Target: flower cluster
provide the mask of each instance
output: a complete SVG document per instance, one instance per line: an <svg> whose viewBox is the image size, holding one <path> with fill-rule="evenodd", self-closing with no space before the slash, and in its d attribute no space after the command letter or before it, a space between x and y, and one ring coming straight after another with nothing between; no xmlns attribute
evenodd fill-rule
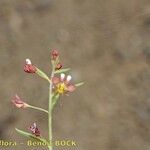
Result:
<svg viewBox="0 0 150 150"><path fill-rule="evenodd" d="M11 100L14 105L18 108L30 108L36 110L41 111L47 114L48 114L48 126L49 132L48 130L49 137L48 142L51 141L52 141L52 115L53 109L57 103L60 96L61 95L65 95L69 93L69 92L73 92L76 88L78 86L82 85L83 83L74 84L71 82L72 78L72 76L70 75L66 75L65 72L66 72L70 69L66 68L62 68L62 64L60 60L58 51L56 50L52 50L50 54L52 67L52 71L50 76L49 76L41 70L34 65L32 64L31 60L27 58L25 61L25 66L24 64L23 70L27 73L36 74L47 81L48 81L49 85L49 93L48 110L38 107L28 104L21 99L17 94ZM47 141L41 137L41 133L36 123L33 123L29 128L30 133L22 131L23 130L16 129L19 133L30 138L33 137L38 140ZM52 150L52 147L50 145L48 146L49 150Z"/></svg>

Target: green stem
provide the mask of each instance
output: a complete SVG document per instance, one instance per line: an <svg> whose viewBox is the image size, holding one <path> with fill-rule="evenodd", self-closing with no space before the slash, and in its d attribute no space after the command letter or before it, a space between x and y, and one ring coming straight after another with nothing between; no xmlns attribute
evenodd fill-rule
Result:
<svg viewBox="0 0 150 150"><path fill-rule="evenodd" d="M52 143L52 108L51 110L52 106L52 88L53 84L54 83L50 82L49 89L49 110L48 121L49 135L48 133L49 138L49 142ZM52 68L51 79L53 78L55 69L54 66L53 62L52 64ZM48 146L49 150L50 150L54 149L53 148L51 144L49 144L49 148Z"/></svg>
<svg viewBox="0 0 150 150"><path fill-rule="evenodd" d="M28 105L28 107L36 110L42 111L46 113L50 113L48 111L42 108L36 107L37 106Z"/></svg>

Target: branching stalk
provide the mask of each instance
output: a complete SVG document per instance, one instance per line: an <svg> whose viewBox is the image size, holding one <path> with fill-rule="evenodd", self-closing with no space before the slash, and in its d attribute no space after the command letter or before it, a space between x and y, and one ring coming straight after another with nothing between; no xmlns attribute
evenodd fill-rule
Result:
<svg viewBox="0 0 150 150"><path fill-rule="evenodd" d="M49 134L49 142L52 143L52 108L51 110L52 106L52 88L53 84L54 83L50 82L49 89L49 110L48 121L48 125L49 131L48 129L49 133L48 136ZM52 66L51 79L53 78L55 69L54 64L52 61ZM49 150L52 150L53 148L51 144L49 144Z"/></svg>
<svg viewBox="0 0 150 150"><path fill-rule="evenodd" d="M42 108L30 105L28 105L28 107L36 110L42 111L48 114L49 112L46 110Z"/></svg>

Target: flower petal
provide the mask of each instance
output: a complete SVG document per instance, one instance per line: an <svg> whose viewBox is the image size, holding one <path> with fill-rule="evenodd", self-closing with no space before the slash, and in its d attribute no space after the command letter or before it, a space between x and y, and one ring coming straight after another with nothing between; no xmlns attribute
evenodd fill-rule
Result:
<svg viewBox="0 0 150 150"><path fill-rule="evenodd" d="M65 77L65 74L63 73L61 73L60 76L61 81L64 81Z"/></svg>
<svg viewBox="0 0 150 150"><path fill-rule="evenodd" d="M32 64L30 59L27 58L26 60L26 64Z"/></svg>
<svg viewBox="0 0 150 150"><path fill-rule="evenodd" d="M73 85L71 84L67 86L67 90L68 92L72 92L77 88Z"/></svg>
<svg viewBox="0 0 150 150"><path fill-rule="evenodd" d="M71 81L72 77L71 75L68 75L66 79L66 82L69 83Z"/></svg>
<svg viewBox="0 0 150 150"><path fill-rule="evenodd" d="M52 80L53 84L58 84L60 81L61 80L57 77L53 77Z"/></svg>
<svg viewBox="0 0 150 150"><path fill-rule="evenodd" d="M16 94L13 99L21 100L19 96Z"/></svg>

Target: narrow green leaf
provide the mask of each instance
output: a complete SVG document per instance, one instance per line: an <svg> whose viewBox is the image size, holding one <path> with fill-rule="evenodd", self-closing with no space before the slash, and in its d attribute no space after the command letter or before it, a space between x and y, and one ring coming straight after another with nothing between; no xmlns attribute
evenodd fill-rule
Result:
<svg viewBox="0 0 150 150"><path fill-rule="evenodd" d="M47 140L42 138L38 137L35 136L30 133L23 131L19 129L15 128L16 131L20 134L26 137L36 140L43 142L46 142L48 144Z"/></svg>
<svg viewBox="0 0 150 150"><path fill-rule="evenodd" d="M33 135L27 132L25 132L16 128L14 129L20 134L24 136L29 137Z"/></svg>
<svg viewBox="0 0 150 150"><path fill-rule="evenodd" d="M50 82L50 79L49 78L44 72L37 68L36 74L37 74L41 77L45 79L49 82Z"/></svg>
<svg viewBox="0 0 150 150"><path fill-rule="evenodd" d="M74 85L77 87L82 86L84 83L85 82L81 82Z"/></svg>
<svg viewBox="0 0 150 150"><path fill-rule="evenodd" d="M64 73L70 70L70 68L64 68L66 69L61 69L54 72L55 74Z"/></svg>

